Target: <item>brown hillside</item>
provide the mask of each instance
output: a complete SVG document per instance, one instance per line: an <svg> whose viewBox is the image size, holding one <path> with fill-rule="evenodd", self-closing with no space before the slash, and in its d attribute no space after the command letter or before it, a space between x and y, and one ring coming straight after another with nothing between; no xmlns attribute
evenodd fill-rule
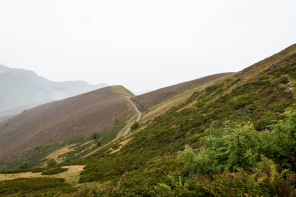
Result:
<svg viewBox="0 0 296 197"><path fill-rule="evenodd" d="M143 112L149 108L169 99L185 91L196 87L201 86L212 81L228 76L233 73L223 73L219 74L216 74L208 76L194 80L186 82L159 89L154 91L131 98L132 101L136 104L139 109Z"/></svg>
<svg viewBox="0 0 296 197"><path fill-rule="evenodd" d="M275 69L281 65L283 63L296 57L296 44L294 44L286 48L278 53L273 55L246 68L236 74L236 77L250 78L256 75L265 70L270 70Z"/></svg>
<svg viewBox="0 0 296 197"><path fill-rule="evenodd" d="M127 90L121 86L115 86L111 87L107 87L66 99L46 104L33 108L14 117L7 122L0 124L0 160L11 155L11 153L18 153L38 145L44 145L50 143L62 141L70 138L74 136L89 136L94 129L102 130L111 127L115 119L124 120L135 113L133 106L129 103L128 99L132 94Z"/></svg>

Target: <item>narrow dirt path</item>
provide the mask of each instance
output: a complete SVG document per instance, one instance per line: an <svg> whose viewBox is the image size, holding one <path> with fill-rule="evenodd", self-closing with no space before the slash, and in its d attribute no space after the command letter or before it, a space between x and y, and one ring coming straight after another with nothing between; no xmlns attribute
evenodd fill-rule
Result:
<svg viewBox="0 0 296 197"><path fill-rule="evenodd" d="M129 97L128 100L131 104L132 104L136 111L137 111L138 115L137 119L136 119L134 123L133 121L133 125L136 121L137 122L141 119L142 115L142 114L137 107L130 99ZM130 131L131 128L129 127L123 134L122 136L126 136Z"/></svg>
<svg viewBox="0 0 296 197"><path fill-rule="evenodd" d="M136 120L127 124L126 127L129 127L124 131L125 128L121 130L124 130L122 131L120 131L116 138L114 139L110 142L101 146L97 149L93 151L82 157L83 158L85 158L93 154L99 150L103 148L117 140L121 137L123 137L127 135L130 131L130 127L136 122L137 122L141 119L142 115L142 114L136 106L130 99L132 97L129 97L128 100L132 105L134 107L138 114L138 116ZM123 134L121 133L123 132Z"/></svg>

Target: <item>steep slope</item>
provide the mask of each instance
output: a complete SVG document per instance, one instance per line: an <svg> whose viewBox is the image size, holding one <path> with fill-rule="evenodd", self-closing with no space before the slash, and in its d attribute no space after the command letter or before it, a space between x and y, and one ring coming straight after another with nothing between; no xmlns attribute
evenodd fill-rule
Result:
<svg viewBox="0 0 296 197"><path fill-rule="evenodd" d="M284 168L296 171L295 128L296 117L295 98L296 78L296 45L293 45L283 51L256 64L234 75L220 81L202 90L196 92L185 102L151 121L123 140L130 140L123 146L119 146L123 141L105 148L82 163L86 165L79 182L100 181L105 195L140 195L153 196L157 194L165 196L192 195L216 195L220 194L232 196L249 194L271 196L281 191L280 187L284 190L285 183L292 196L294 183L283 178L277 177L278 182L281 186L268 182L270 170L274 170L272 176L280 175L275 163ZM186 144L197 150L188 148L177 158L177 153L184 150ZM267 181L266 186L260 183L258 177L263 179ZM286 176L293 180L293 173ZM111 151L120 147L120 152ZM261 170L256 167L266 165ZM259 156L264 154L268 159ZM116 190L109 189L115 186Z"/></svg>
<svg viewBox="0 0 296 197"><path fill-rule="evenodd" d="M213 84L227 77L234 75L234 73L223 73L219 74L213 75L208 76L198 79L171 86L160 89L143 95L137 96L132 98L139 108L142 106L143 116L141 119L141 124L154 119L156 117L161 115L172 108L178 106L183 103L196 91L200 91Z"/></svg>
<svg viewBox="0 0 296 197"><path fill-rule="evenodd" d="M0 65L0 89L1 93L0 98L0 120L6 117L19 113L24 110L38 105L57 100L77 95L83 93L91 91L99 88L106 87L106 84L99 84L95 86L90 85L85 82L81 81L65 82L52 82L44 78L37 75L31 71L20 69L16 69L10 68Z"/></svg>
<svg viewBox="0 0 296 197"><path fill-rule="evenodd" d="M123 121L135 113L133 107L128 101L128 97L130 97L131 93L121 86L114 86L112 87L107 87L66 99L42 105L26 111L14 117L8 121L0 125L0 158L11 158L11 154L17 155L23 151L34 147L38 145L44 145L62 141L70 138L74 136L89 136L92 131L97 130L100 132L107 128L109 128L113 125L114 121Z"/></svg>
<svg viewBox="0 0 296 197"><path fill-rule="evenodd" d="M138 107L142 112L153 106L154 106L162 102L166 101L175 96L181 93L186 91L206 84L211 82L225 77L230 75L232 73L220 73L222 74L217 74L208 76L194 80L178 84L163 88L134 97L131 99Z"/></svg>

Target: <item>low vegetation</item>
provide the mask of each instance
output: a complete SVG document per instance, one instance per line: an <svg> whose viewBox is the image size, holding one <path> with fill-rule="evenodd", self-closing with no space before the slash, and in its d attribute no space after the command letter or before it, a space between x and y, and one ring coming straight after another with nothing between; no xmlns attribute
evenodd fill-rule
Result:
<svg viewBox="0 0 296 197"><path fill-rule="evenodd" d="M74 163L86 155L94 151L99 147L112 141L122 129L126 125L126 121L119 121L118 119L114 119L112 128L106 129L99 133L97 129L90 133L89 137L85 137L77 136L64 141L65 142L45 145L43 146L36 146L32 149L24 152L22 157L9 163L3 163L2 165L0 160L0 169L7 171L13 169L27 168L28 169L38 166L47 167L50 161L50 166L54 166L58 164L66 164L68 165ZM95 136L96 134L96 139L93 138L93 132ZM63 149L65 151L59 151Z"/></svg>
<svg viewBox="0 0 296 197"><path fill-rule="evenodd" d="M132 130L136 130L135 129L139 128L139 126L140 126L138 122L135 122L131 127Z"/></svg>
<svg viewBox="0 0 296 197"><path fill-rule="evenodd" d="M45 192L50 189L51 192L55 192L63 190L69 191L70 189L70 185L64 182L64 179L58 178L49 178L45 177L47 178L29 178L31 179L22 178L10 180L2 181L0 185L0 195L11 194L20 192L23 194L34 192L36 192L35 195L40 192Z"/></svg>
<svg viewBox="0 0 296 197"><path fill-rule="evenodd" d="M242 126L235 124L227 123L220 128L210 128L205 136L200 138L204 149L197 151L192 149L188 146L179 154L178 158L184 162L183 167L169 176L163 183L160 183L154 188L163 195L189 195L193 196L204 195L239 196L247 195L256 196L256 195L271 196L275 194L279 196L296 196L295 179L295 163L296 139L295 135L296 127L296 112L288 112L286 121L280 121L269 130L259 132L254 129L253 125L246 125ZM279 166L275 162L280 164Z"/></svg>
<svg viewBox="0 0 296 197"><path fill-rule="evenodd" d="M296 82L296 58L287 58L274 68L264 70L251 76L244 77L243 73L238 74L217 83L201 91L197 91L185 102L179 106L171 109L162 115L149 122L141 132L134 133L131 141L113 154L109 154L108 148L100 150L97 154L82 163L87 164L81 175L80 182L98 181L117 188L116 191L103 188L105 195L124 195L131 196L141 195L154 196L160 193L164 196L181 194L186 196L227 194L231 190L246 190L229 193L229 195L254 194L270 196L275 192L287 192L294 195L295 151L295 101L295 97L289 89L289 81ZM190 145L185 149L185 153L189 151L189 147L194 148L193 166L189 167L182 156L177 159L180 151L184 151L185 145ZM251 185L238 185L254 176L254 180L246 183ZM224 191L215 189L220 184L226 189ZM175 181L170 185L168 175ZM275 183L266 178L273 176ZM180 190L188 190L190 193L181 193ZM191 105L190 109L185 107Z"/></svg>
<svg viewBox="0 0 296 197"><path fill-rule="evenodd" d="M57 162L53 159L51 159L47 161L47 165L48 167L52 167L57 165Z"/></svg>
<svg viewBox="0 0 296 197"><path fill-rule="evenodd" d="M42 175L49 175L58 174L64 172L68 170L68 168L56 167L52 168L49 168L49 169L42 172Z"/></svg>
<svg viewBox="0 0 296 197"><path fill-rule="evenodd" d="M28 168L29 167L29 163L27 162L25 162L21 164L20 163L19 168L20 170L24 170Z"/></svg>
<svg viewBox="0 0 296 197"><path fill-rule="evenodd" d="M32 168L30 169L24 169L14 170L0 171L0 174L14 174L26 172L32 172L34 173L41 172L47 168Z"/></svg>

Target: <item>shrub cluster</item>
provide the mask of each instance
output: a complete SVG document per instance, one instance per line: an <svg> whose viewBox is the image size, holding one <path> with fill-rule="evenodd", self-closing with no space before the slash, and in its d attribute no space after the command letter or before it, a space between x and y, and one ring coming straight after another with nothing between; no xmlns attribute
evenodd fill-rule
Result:
<svg viewBox="0 0 296 197"><path fill-rule="evenodd" d="M2 181L0 183L0 195L16 193L20 191L25 192L33 192L39 190L45 189L60 188L66 187L67 188L71 186L63 181L65 180L61 178L49 178L45 177L47 178L22 178L10 180Z"/></svg>
<svg viewBox="0 0 296 197"><path fill-rule="evenodd" d="M139 123L137 122L135 122L131 127L132 130L134 130L138 128L139 128Z"/></svg>
<svg viewBox="0 0 296 197"><path fill-rule="evenodd" d="M258 195L271 196L275 195L282 196L296 196L295 181L295 173L290 170L295 170L296 136L296 112L286 112L287 118L272 126L270 130L256 131L251 123L243 126L233 123L226 122L221 128L211 128L207 131L206 136L202 137L203 148L197 154L188 145L178 156L184 163L183 167L172 175L168 177L166 181L159 184L154 188L164 196L177 195L183 196L214 195L229 196ZM274 161L280 164L278 166Z"/></svg>
<svg viewBox="0 0 296 197"><path fill-rule="evenodd" d="M49 168L49 169L42 172L42 175L49 175L58 174L64 172L68 170L68 168L56 167L52 168Z"/></svg>

